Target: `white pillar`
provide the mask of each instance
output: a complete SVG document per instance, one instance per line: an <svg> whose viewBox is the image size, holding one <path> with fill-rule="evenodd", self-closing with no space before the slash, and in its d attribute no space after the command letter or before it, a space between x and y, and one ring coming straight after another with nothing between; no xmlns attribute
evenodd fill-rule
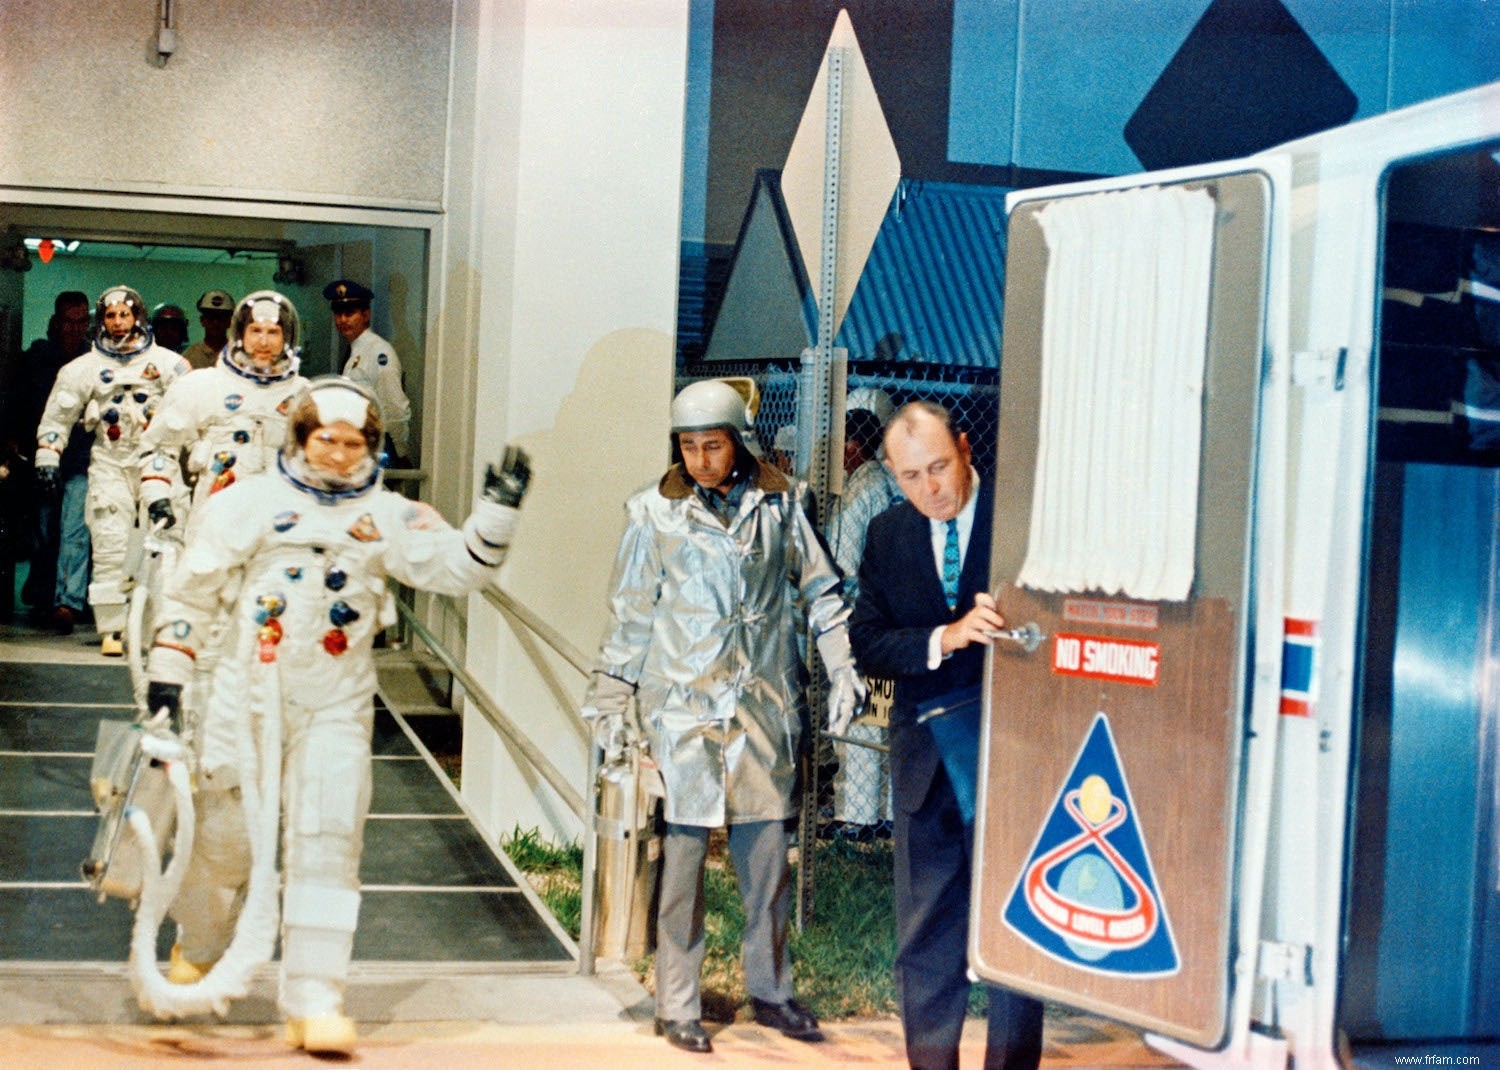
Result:
<svg viewBox="0 0 1500 1070"><path fill-rule="evenodd" d="M430 451L464 451L473 468L434 483L432 499L452 517L463 516L484 467L512 439L531 451L535 475L518 542L502 574L502 586L591 658L604 628L607 589L627 494L662 472L667 456L667 413L672 387L689 0L532 0L469 0L458 4L454 47L457 72L451 109L447 217L432 283L443 357L426 384L436 400ZM509 714L582 791L586 752L575 714L585 678L557 657L545 659L570 696L573 709L563 712L506 621L478 596L470 602L466 664ZM463 793L491 835L537 826L549 839L574 840L581 828L551 792L502 744L476 710L465 714Z"/></svg>

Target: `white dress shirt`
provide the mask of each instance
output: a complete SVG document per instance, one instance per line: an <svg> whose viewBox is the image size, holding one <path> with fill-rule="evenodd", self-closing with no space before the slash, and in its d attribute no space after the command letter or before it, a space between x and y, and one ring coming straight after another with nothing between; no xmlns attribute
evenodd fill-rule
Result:
<svg viewBox="0 0 1500 1070"><path fill-rule="evenodd" d="M959 570L961 574L965 561L976 514L979 480L978 472L971 466L968 498L956 517L959 548ZM929 519L930 534L937 573L941 578L943 572L943 562L946 546L948 521ZM941 649L941 639L945 626L938 626L932 633L929 639L927 660L929 670L937 670L945 656ZM959 606L960 611L966 612L965 607Z"/></svg>

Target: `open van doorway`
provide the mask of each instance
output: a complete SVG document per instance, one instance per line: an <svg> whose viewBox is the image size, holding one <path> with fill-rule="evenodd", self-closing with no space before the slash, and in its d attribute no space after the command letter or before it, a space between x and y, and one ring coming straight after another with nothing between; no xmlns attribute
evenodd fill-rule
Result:
<svg viewBox="0 0 1500 1070"><path fill-rule="evenodd" d="M1492 144L1399 165L1388 172L1385 185L1382 302L1376 364L1378 408L1372 460L1351 821L1351 847L1339 1020L1354 1047L1418 1043L1426 1053L1437 1043L1494 1045L1500 1041L1500 800L1496 787L1500 754L1500 370L1500 146Z"/></svg>

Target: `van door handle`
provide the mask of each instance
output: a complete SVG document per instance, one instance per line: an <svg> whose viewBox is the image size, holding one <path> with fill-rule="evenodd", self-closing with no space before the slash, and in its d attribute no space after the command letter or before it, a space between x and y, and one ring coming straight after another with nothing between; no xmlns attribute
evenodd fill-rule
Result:
<svg viewBox="0 0 1500 1070"><path fill-rule="evenodd" d="M1000 630L990 630L985 633L993 638L1016 643L1022 648L1023 652L1029 654L1034 652L1047 637L1040 629L1037 622L1028 622L1023 626Z"/></svg>

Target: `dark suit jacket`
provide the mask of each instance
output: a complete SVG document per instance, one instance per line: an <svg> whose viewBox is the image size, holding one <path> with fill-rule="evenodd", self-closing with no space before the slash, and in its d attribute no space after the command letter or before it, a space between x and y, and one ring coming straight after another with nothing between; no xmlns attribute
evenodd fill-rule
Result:
<svg viewBox="0 0 1500 1070"><path fill-rule="evenodd" d="M925 700L978 684L982 680L985 648L977 644L956 652L935 670L927 669L928 640L934 628L951 622L973 607L975 593L988 590L993 500L989 486L981 483L971 535L961 572L957 612L948 610L933 553L929 521L906 500L888 509L871 521L859 573L859 595L849 628L854 655L861 671L873 676L894 679L895 691L890 733L894 803L907 812L914 812L925 799L942 759L927 727L916 724L916 707Z"/></svg>

